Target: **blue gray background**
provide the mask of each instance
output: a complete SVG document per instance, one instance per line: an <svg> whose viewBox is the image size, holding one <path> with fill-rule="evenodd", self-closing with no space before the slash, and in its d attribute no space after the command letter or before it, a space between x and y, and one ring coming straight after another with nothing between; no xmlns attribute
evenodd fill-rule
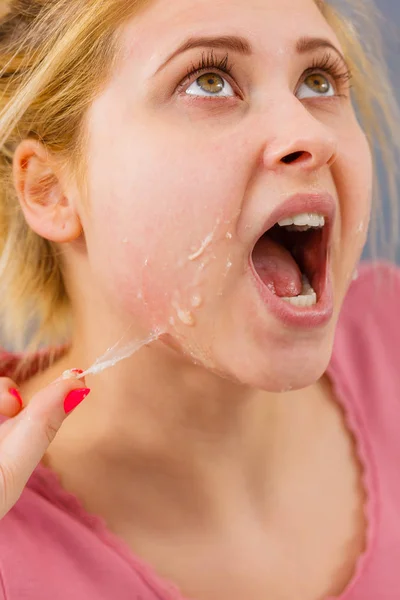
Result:
<svg viewBox="0 0 400 600"><path fill-rule="evenodd" d="M392 106L400 103L400 0L329 0L329 2L354 23L360 35L361 42L366 50L368 57L373 59L377 56L373 28L377 28L381 33L385 63L389 70L391 89L387 91L389 103L396 112L395 121L400 132L400 112L398 106ZM375 193L379 214L373 213L373 224L370 229L369 238L364 254L365 258L379 258L395 260L400 264L400 202L396 201L397 215L393 212L389 198L387 183L387 171L390 170L390 176L397 179L398 196L400 197L400 174L398 168L385 169L383 160L378 151L377 156L378 175L380 188L379 193ZM387 144L386 148L390 153L396 165L400 164L400 136L391 126L388 131L383 120L383 135ZM373 22L372 31L367 17L371 16L371 8L373 12ZM379 117L379 107L374 107ZM381 85L377 78L376 85Z"/></svg>
<svg viewBox="0 0 400 600"><path fill-rule="evenodd" d="M382 16L380 26L383 36L385 54L391 75L394 92L397 98L397 101L400 105L400 0L375 0L375 4ZM382 165L379 168L379 177L382 183L383 199L383 209L384 213L382 217L386 223L389 223L392 217L389 202L385 190L383 171ZM400 240L396 240L397 245L394 251L397 262L400 263ZM369 255L369 251L371 244L367 247L365 255ZM389 258L393 258L391 252ZM385 258L384 249L382 253ZM400 185L400 176L399 178L399 187ZM400 147L400 139L398 143Z"/></svg>
<svg viewBox="0 0 400 600"><path fill-rule="evenodd" d="M388 46L392 51L388 59L398 85L400 82L399 55L400 47L400 37L395 33L399 34L400 26L400 0L376 0L376 5L384 17L384 19L388 24L389 33ZM385 29L383 29L383 33L385 34ZM383 23L383 27L385 27L385 23Z"/></svg>

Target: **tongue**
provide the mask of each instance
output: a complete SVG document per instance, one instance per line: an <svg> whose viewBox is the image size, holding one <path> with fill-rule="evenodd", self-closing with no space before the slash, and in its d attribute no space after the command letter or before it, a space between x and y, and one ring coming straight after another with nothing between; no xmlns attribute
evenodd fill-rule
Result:
<svg viewBox="0 0 400 600"><path fill-rule="evenodd" d="M297 264L291 254L285 247L269 238L268 236L263 236L256 245L253 252L253 264L259 276L265 285L274 293L280 297L294 297L301 294L302 286L302 274Z"/></svg>

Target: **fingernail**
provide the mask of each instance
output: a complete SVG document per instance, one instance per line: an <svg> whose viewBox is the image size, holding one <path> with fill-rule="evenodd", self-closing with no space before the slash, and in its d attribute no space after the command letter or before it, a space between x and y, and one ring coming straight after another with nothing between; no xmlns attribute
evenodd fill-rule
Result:
<svg viewBox="0 0 400 600"><path fill-rule="evenodd" d="M55 382L59 382L64 381L68 379L77 379L84 371L80 369L70 369L68 370L63 372L61 376L56 379Z"/></svg>
<svg viewBox="0 0 400 600"><path fill-rule="evenodd" d="M20 394L17 389L13 388L11 388L8 390L11 395L15 397L20 404L21 408L23 405L22 399L20 395Z"/></svg>
<svg viewBox="0 0 400 600"><path fill-rule="evenodd" d="M71 391L66 397L64 401L64 409L66 414L69 414L73 410L87 397L91 390L88 388L84 388L80 389L76 389Z"/></svg>
<svg viewBox="0 0 400 600"><path fill-rule="evenodd" d="M63 379L61 380L76 378L76 376L82 374L83 372L82 370L78 369L69 369L71 370L64 371L60 378L58 379Z"/></svg>

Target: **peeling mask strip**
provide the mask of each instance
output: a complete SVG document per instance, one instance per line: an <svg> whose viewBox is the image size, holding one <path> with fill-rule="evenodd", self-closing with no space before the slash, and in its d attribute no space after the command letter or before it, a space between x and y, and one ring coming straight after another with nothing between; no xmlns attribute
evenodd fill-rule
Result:
<svg viewBox="0 0 400 600"><path fill-rule="evenodd" d="M130 357L137 352L144 346L153 342L159 339L161 335L166 332L160 330L154 330L145 340L132 340L128 343L121 346L121 341L119 341L105 352L102 356L98 357L92 365L82 373L77 373L71 370L63 372L62 379L81 379L88 375L94 375L102 372L114 366L121 361Z"/></svg>

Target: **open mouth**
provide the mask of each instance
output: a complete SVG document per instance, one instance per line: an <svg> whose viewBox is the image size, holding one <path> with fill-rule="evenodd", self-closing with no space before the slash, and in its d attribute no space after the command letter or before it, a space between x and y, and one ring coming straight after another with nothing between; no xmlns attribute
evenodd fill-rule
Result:
<svg viewBox="0 0 400 600"><path fill-rule="evenodd" d="M278 222L261 236L255 245L252 254L253 267L260 280L274 295L295 306L302 307L312 307L316 305L322 296L326 278L329 234L330 226L326 216L318 213L303 213L294 215Z"/></svg>

